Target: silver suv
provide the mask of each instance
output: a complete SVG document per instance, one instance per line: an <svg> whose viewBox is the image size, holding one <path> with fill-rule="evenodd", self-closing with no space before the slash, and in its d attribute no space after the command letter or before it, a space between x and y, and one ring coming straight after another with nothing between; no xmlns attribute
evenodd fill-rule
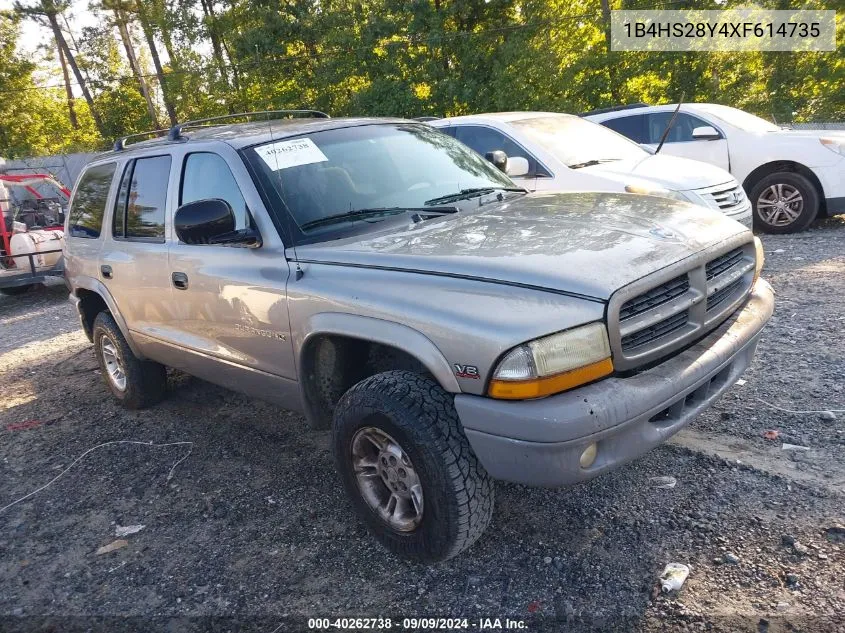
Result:
<svg viewBox="0 0 845 633"><path fill-rule="evenodd" d="M76 184L66 225L66 276L84 328L92 342L108 387L125 407L140 409L165 397L167 366L304 413L315 428L331 428L337 468L353 506L378 539L395 553L422 560L446 560L470 546L487 527L493 511L494 479L544 486L569 485L614 469L667 439L728 389L751 362L759 336L773 309L772 289L759 278L763 251L749 230L716 212L663 198L618 193L526 193L503 174L507 159L498 152L488 160L426 124L398 119L331 119L317 113L295 112L299 117L224 125L214 120L175 126L165 137L128 144L124 139L89 165Z"/></svg>

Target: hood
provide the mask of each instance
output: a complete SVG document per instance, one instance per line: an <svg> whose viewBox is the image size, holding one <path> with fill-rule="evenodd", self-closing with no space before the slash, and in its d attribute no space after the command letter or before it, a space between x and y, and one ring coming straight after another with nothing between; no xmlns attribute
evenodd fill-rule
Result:
<svg viewBox="0 0 845 633"><path fill-rule="evenodd" d="M641 158L620 160L587 167L577 170L618 180L624 185L634 184L638 181L647 180L669 190L685 191L723 184L734 180L730 173L719 167L700 161L658 154L656 155L646 155Z"/></svg>
<svg viewBox="0 0 845 633"><path fill-rule="evenodd" d="M797 139L804 138L816 139L823 138L833 138L841 141L845 141L845 130L827 130L823 129L815 130L803 130L787 129L785 128L780 130L767 133L769 135L774 135Z"/></svg>
<svg viewBox="0 0 845 633"><path fill-rule="evenodd" d="M588 192L584 193L537 193L408 226L365 236L297 247L298 261L363 266L471 278L537 288L606 301L615 290L748 229L721 214L686 203L656 197L625 194Z"/></svg>

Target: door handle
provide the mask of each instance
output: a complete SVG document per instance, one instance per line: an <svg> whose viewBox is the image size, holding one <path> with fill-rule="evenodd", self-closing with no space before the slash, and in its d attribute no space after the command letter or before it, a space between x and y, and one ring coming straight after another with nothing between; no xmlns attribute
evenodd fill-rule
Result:
<svg viewBox="0 0 845 633"><path fill-rule="evenodd" d="M181 272L173 272L171 277L173 285L178 289L188 289L188 277L185 273Z"/></svg>
<svg viewBox="0 0 845 633"><path fill-rule="evenodd" d="M113 273L111 265L101 265L100 267L101 273L104 278L109 279L113 278Z"/></svg>

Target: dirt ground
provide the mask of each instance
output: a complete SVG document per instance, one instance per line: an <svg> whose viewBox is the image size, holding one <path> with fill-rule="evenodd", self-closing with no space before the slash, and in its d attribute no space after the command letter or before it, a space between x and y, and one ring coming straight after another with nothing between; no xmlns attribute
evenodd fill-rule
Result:
<svg viewBox="0 0 845 633"><path fill-rule="evenodd" d="M326 432L311 432L301 417L183 375L171 375L171 395L163 404L142 412L124 412L111 400L61 282L20 297L0 298L0 631L305 631L311 617L392 617L394 630L417 630L402 626L402 617L466 617L468 630L482 630L485 618L515 621L528 631L845 631L845 245L845 221L840 216L799 235L763 238L767 253L766 277L777 291L775 314L744 381L671 442L623 469L569 490L543 490L499 483L493 524L477 544L453 561L428 567L407 563L382 550L353 516L333 469ZM656 578L670 561L688 564L692 572L679 594L660 595ZM96 552L117 540L117 527L144 525L113 552ZM651 477L675 476L675 488L658 488ZM43 487L95 446L61 478ZM781 409L833 413L787 413ZM784 443L803 447L784 451Z"/></svg>

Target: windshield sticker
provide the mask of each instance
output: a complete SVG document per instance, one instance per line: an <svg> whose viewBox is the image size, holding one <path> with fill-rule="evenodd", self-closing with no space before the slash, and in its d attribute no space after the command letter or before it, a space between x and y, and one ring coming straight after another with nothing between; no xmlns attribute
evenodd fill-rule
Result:
<svg viewBox="0 0 845 633"><path fill-rule="evenodd" d="M294 140L277 142L255 148L256 152L273 171L277 171L296 166L328 161L328 159L309 137Z"/></svg>

